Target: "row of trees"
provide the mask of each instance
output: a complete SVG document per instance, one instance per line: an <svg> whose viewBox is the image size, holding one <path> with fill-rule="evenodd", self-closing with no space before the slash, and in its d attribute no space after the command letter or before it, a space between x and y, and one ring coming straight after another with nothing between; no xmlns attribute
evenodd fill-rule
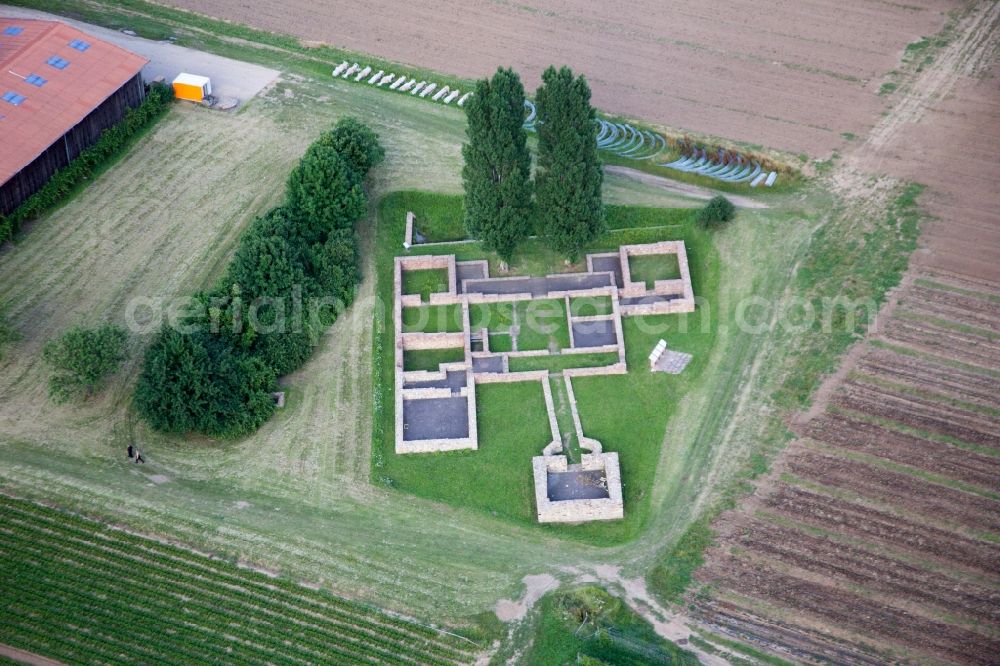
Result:
<svg viewBox="0 0 1000 666"><path fill-rule="evenodd" d="M376 134L357 120L347 117L313 143L288 178L285 203L254 220L241 239L226 273L214 289L195 295L196 305L182 321L165 324L147 351L134 398L138 413L158 430L178 433L197 431L212 436L239 436L253 431L267 419L273 409L272 393L277 377L293 371L310 357L321 333L353 299L355 286L360 278L358 249L353 224L367 212L367 198L362 184L369 170L385 158Z"/></svg>
<svg viewBox="0 0 1000 666"><path fill-rule="evenodd" d="M536 94L538 145L537 171L533 184L531 178L531 162L524 125L524 88L517 73L510 69L498 69L491 79L480 80L467 106L469 142L463 146L464 167L463 171L465 224L470 236L480 239L486 248L495 251L505 263L509 262L519 243L530 234L537 231L548 239L551 247L571 261L576 261L583 247L601 234L605 227L601 197L603 174L597 154L595 112L590 103L591 91L583 75L576 78L568 67L549 67L542 75L542 84Z"/></svg>

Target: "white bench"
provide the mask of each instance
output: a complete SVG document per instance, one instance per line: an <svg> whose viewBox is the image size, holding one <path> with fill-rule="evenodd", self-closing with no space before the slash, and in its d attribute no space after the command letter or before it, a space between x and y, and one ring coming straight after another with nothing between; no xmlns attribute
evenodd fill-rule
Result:
<svg viewBox="0 0 1000 666"><path fill-rule="evenodd" d="M650 370L655 369L655 366L666 349L667 344L665 340L661 339L654 348L649 356Z"/></svg>
<svg viewBox="0 0 1000 666"><path fill-rule="evenodd" d="M460 90L453 90L444 100L444 104L451 104L460 94Z"/></svg>
<svg viewBox="0 0 1000 666"><path fill-rule="evenodd" d="M437 84L432 82L427 85L419 95L422 99L428 95L432 92L437 88Z"/></svg>
<svg viewBox="0 0 1000 666"><path fill-rule="evenodd" d="M438 101L444 96L448 94L449 90L449 86L446 85L435 93L432 98L433 101Z"/></svg>
<svg viewBox="0 0 1000 666"><path fill-rule="evenodd" d="M371 85L376 83L380 79L384 73L384 70L379 70L376 74L372 75L367 82Z"/></svg>
<svg viewBox="0 0 1000 666"><path fill-rule="evenodd" d="M365 66L356 76L354 80L357 82L359 82L372 71L371 66Z"/></svg>

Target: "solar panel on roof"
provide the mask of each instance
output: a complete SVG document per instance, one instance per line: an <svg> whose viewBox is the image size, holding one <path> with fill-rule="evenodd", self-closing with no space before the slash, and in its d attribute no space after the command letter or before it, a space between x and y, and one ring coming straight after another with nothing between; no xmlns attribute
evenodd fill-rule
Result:
<svg viewBox="0 0 1000 666"><path fill-rule="evenodd" d="M7 26L3 31L4 35L14 36L19 34L23 32L23 28L19 26Z"/></svg>
<svg viewBox="0 0 1000 666"><path fill-rule="evenodd" d="M79 39L73 39L69 44L70 47L82 52L90 48L90 43Z"/></svg>
<svg viewBox="0 0 1000 666"><path fill-rule="evenodd" d="M40 87L44 85L47 81L46 79L35 74L30 74L25 80L26 82L35 86Z"/></svg>
<svg viewBox="0 0 1000 666"><path fill-rule="evenodd" d="M69 61L57 56L52 56L45 62L48 64L56 68L61 70L66 68L70 64Z"/></svg>
<svg viewBox="0 0 1000 666"><path fill-rule="evenodd" d="M12 91L7 91L2 97L3 100L15 106L19 106L27 98L24 96L16 93Z"/></svg>

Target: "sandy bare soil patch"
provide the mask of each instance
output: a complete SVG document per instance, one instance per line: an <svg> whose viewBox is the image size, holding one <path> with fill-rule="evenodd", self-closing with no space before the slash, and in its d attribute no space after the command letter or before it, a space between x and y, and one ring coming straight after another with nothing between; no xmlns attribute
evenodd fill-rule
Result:
<svg viewBox="0 0 1000 666"><path fill-rule="evenodd" d="M865 135L886 102L876 94L884 75L896 66L906 44L939 30L945 19L942 13L960 4L946 0L916 0L902 4L885 2L813 0L798 2L740 0L736 2L689 0L665 4L656 0L641 0L626 4L555 0L533 0L521 3L429 0L401 3L388 0L354 3L331 0L287 0L247 4L215 0L170 0L168 4L234 21L465 77L481 77L500 65L515 66L533 91L545 66L564 63L587 75L594 89L594 102L602 109L674 127L812 155L824 155L843 143L841 132Z"/></svg>

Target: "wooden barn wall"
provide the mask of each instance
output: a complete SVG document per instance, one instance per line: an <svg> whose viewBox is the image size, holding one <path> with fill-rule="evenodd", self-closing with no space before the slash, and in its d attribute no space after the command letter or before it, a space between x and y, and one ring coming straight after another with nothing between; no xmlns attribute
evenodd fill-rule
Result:
<svg viewBox="0 0 1000 666"><path fill-rule="evenodd" d="M145 89L140 73L131 79L28 165L0 187L0 214L8 214L39 189L60 169L65 167L85 149L96 142L103 130L121 121L128 109L138 106L145 97Z"/></svg>

